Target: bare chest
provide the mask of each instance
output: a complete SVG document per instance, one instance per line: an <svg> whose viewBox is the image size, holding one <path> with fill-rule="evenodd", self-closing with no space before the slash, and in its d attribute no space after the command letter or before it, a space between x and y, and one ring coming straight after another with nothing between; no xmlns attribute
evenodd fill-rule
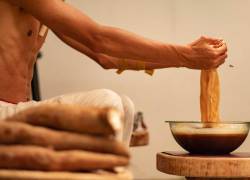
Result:
<svg viewBox="0 0 250 180"><path fill-rule="evenodd" d="M11 5L7 2L3 0L2 1L0 0L0 33L1 49L10 49L17 52L25 53L29 54L30 53L37 53L37 52L41 46L39 36L39 32L41 24L39 21L25 11L24 9Z"/></svg>

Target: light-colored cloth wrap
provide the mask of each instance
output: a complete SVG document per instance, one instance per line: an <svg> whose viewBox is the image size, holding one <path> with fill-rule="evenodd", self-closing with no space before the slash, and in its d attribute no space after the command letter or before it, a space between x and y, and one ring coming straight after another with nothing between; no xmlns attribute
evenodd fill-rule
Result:
<svg viewBox="0 0 250 180"><path fill-rule="evenodd" d="M133 102L126 96L121 96L114 92L110 90L106 89L99 89L95 90L86 92L81 92L77 93L58 96L50 99L39 102L33 101L22 103L16 104L12 104L5 102L0 101L0 119L3 119L27 108L43 104L50 103L61 103L74 104L90 106L103 107L110 106L108 107L113 107L117 109L124 114L124 126L122 134L120 134L118 138L124 142L128 147L132 132L134 117L135 110Z"/></svg>

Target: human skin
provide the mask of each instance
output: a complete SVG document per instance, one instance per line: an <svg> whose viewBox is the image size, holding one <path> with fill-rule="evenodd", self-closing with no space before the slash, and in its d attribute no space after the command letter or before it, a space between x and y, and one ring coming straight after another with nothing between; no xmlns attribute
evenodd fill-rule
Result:
<svg viewBox="0 0 250 180"><path fill-rule="evenodd" d="M38 35L41 24L45 24L61 38L66 43L91 58L106 69L120 69L126 60L126 68L138 70L143 69L154 69L172 67L185 67L195 69L205 69L216 68L224 62L227 56L227 49L225 43L220 40L206 37L202 37L190 44L184 45L173 45L148 39L134 34L118 28L102 25L94 21L82 12L67 4L59 0L0 0L0 33L5 36L0 36L0 72L3 74L0 78L0 100L15 103L28 101L30 97L30 86L33 73L33 66L35 62L36 56L45 39L46 35L42 37ZM142 62L145 66L138 66L138 62Z"/></svg>

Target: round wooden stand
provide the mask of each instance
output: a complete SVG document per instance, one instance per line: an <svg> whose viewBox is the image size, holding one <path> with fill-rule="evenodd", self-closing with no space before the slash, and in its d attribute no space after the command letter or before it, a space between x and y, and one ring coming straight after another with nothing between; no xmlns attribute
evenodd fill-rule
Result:
<svg viewBox="0 0 250 180"><path fill-rule="evenodd" d="M220 180L227 180L231 179L236 180L236 179L241 180L250 180L250 153L237 153L229 155L217 156L194 155L182 153L167 152L157 153L157 169L162 172L168 174L180 176L185 176L189 180L213 180L211 179Z"/></svg>
<svg viewBox="0 0 250 180"><path fill-rule="evenodd" d="M131 173L127 170L124 171L119 173L113 173L104 171L93 173L83 173L63 172L49 172L35 171L15 170L0 170L0 180L126 180L132 180L133 178Z"/></svg>

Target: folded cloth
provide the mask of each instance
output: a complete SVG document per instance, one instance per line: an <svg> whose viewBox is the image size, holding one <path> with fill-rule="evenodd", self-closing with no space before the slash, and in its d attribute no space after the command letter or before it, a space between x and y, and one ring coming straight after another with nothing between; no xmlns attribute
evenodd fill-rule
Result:
<svg viewBox="0 0 250 180"><path fill-rule="evenodd" d="M4 119L4 118L12 116L14 114L29 108L37 106L44 104L52 103L61 104L72 104L77 105L92 106L100 108L111 107L117 109L124 117L122 122L123 128L122 132L116 137L120 140L122 140L128 147L132 131L133 124L134 110L134 105L131 99L124 95L120 95L113 91L108 89L95 89L97 90L85 91L61 95L56 97L37 102L35 101L21 102L17 104L13 104L1 101L0 102L0 120Z"/></svg>
<svg viewBox="0 0 250 180"><path fill-rule="evenodd" d="M153 69L146 69L146 65L145 62L141 61L134 61L136 64L136 69L134 70L138 71L140 70L144 70L145 73L151 76L153 75L155 70ZM127 59L122 59L120 66L116 72L117 74L121 74L126 70L130 69L130 66Z"/></svg>

